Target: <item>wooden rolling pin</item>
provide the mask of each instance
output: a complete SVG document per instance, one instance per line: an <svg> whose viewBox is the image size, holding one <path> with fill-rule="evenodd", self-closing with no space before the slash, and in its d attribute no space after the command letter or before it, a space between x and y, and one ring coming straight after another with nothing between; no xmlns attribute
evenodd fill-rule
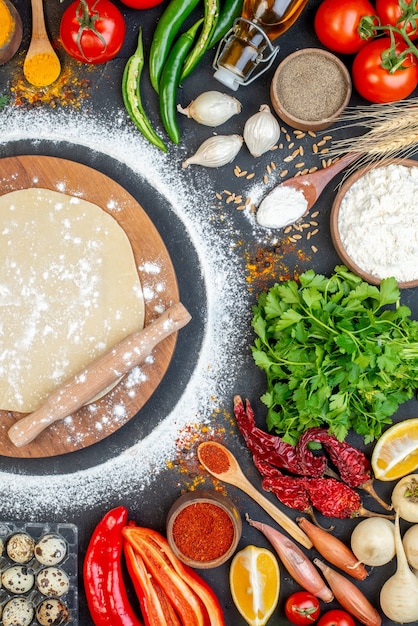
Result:
<svg viewBox="0 0 418 626"><path fill-rule="evenodd" d="M173 305L158 318L139 331L135 331L99 357L82 371L72 377L50 395L42 406L32 413L22 418L11 427L8 432L9 438L15 446L20 447L29 443L34 439L51 424L66 417L90 401L121 378L125 374L138 365L152 352L153 348L169 335L183 327L190 321L191 316L181 302Z"/></svg>

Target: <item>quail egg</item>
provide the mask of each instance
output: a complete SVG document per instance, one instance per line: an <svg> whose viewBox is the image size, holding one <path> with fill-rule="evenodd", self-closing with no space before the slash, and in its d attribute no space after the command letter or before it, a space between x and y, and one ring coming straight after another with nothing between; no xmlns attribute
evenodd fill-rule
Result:
<svg viewBox="0 0 418 626"><path fill-rule="evenodd" d="M11 593L16 594L21 594L28 593L34 585L35 580L35 576L32 569L27 567L26 565L14 565L4 570L1 576L1 583L4 588Z"/></svg>
<svg viewBox="0 0 418 626"><path fill-rule="evenodd" d="M69 619L69 612L67 606L58 598L47 598L40 603L36 611L36 616L40 626L60 626L66 624Z"/></svg>
<svg viewBox="0 0 418 626"><path fill-rule="evenodd" d="M2 539L0 537L0 558L3 554L4 550L4 543Z"/></svg>
<svg viewBox="0 0 418 626"><path fill-rule="evenodd" d="M55 534L45 534L36 543L34 551L37 561L44 565L56 565L63 561L67 552L67 546L63 537Z"/></svg>
<svg viewBox="0 0 418 626"><path fill-rule="evenodd" d="M24 532L19 532L12 535L7 542L7 546L6 548L7 554L11 560L17 563L26 563L31 560L34 554L34 549L35 541L30 535Z"/></svg>
<svg viewBox="0 0 418 626"><path fill-rule="evenodd" d="M36 586L41 593L46 596L61 596L68 592L70 584L67 574L61 569L57 567L45 567L37 574L36 581Z"/></svg>
<svg viewBox="0 0 418 626"><path fill-rule="evenodd" d="M3 606L2 622L3 626L29 626L33 620L35 612L31 602L27 598L21 597L13 597Z"/></svg>

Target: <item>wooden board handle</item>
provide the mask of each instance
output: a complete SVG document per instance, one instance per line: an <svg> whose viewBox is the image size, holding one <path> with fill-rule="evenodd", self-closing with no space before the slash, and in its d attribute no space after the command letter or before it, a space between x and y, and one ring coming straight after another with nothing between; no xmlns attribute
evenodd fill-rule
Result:
<svg viewBox="0 0 418 626"><path fill-rule="evenodd" d="M56 421L63 419L90 401L121 378L125 374L144 361L147 356L152 352L153 348L169 335L183 327L190 321L191 317L187 310L180 302L170 307L158 318L142 329L132 333L112 348L101 355L82 371L72 377L50 395L42 406L32 413L22 418L9 429L8 436L15 446L20 447L29 443L40 434L43 430Z"/></svg>

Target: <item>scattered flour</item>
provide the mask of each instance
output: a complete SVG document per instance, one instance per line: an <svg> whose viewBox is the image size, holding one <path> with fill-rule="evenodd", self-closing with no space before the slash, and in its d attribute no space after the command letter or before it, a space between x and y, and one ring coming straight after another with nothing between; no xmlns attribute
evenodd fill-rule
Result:
<svg viewBox="0 0 418 626"><path fill-rule="evenodd" d="M135 494L137 501L140 496L139 490L145 491L176 454L176 440L184 428L193 423L209 424L212 413L218 406L222 393L230 394L236 370L236 354L248 334L248 319L246 314L250 309L244 272L238 272L236 253L231 243L233 235L224 224L218 233L215 221L207 215L214 192L210 178L203 171L199 173L199 190L190 191L194 186L187 174L180 175L169 166L169 159L175 159L179 164L184 156L175 148L175 154L165 155L150 146L134 128L126 128L126 117L100 119L78 112L33 110L23 113L14 107L3 109L0 118L0 146L22 140L31 140L35 146L41 140L76 144L90 149L92 156L90 165L94 167L95 154L103 153L126 165L152 185L167 201L167 210L173 210L182 222L198 255L201 267L196 269L204 278L208 306L203 343L196 367L177 405L145 439L137 442L120 455L92 468L62 474L44 475L19 475L5 471L0 472L0 497L2 502L7 502L7 511L12 517L64 515L66 511L76 512L109 501L109 497L122 498ZM129 378L131 386L142 377L140 368L136 368ZM157 280L161 287L161 280L155 267L150 267L150 276ZM123 419L123 407L116 406L114 419ZM67 423L71 431L71 419ZM66 192L64 184L60 190Z"/></svg>

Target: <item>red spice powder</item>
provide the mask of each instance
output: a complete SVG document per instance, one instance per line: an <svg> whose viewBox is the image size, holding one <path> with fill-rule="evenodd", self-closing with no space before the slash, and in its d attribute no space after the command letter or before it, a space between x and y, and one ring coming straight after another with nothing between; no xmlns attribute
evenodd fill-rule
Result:
<svg viewBox="0 0 418 626"><path fill-rule="evenodd" d="M198 562L205 562L217 559L225 554L231 546L234 536L234 526L227 512L215 504L207 502L198 502L188 506L179 512L173 524L173 538L178 549L183 555Z"/></svg>
<svg viewBox="0 0 418 626"><path fill-rule="evenodd" d="M221 474L225 472L230 468L230 464L229 460L227 456L218 446L208 444L203 446L200 450L200 455L203 462L208 468L216 474Z"/></svg>

